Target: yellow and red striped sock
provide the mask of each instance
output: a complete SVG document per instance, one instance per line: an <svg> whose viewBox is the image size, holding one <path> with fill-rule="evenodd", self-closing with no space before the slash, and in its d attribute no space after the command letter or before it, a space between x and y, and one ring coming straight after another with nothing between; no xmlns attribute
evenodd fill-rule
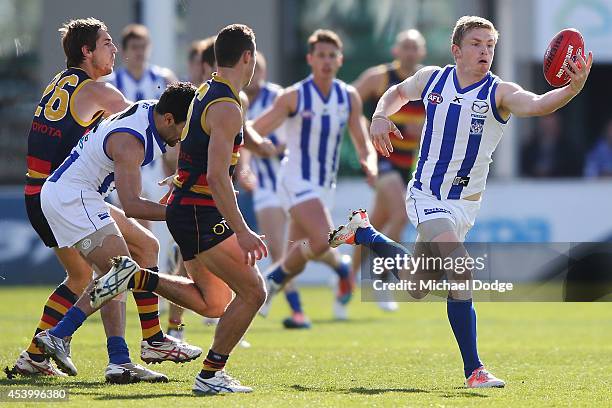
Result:
<svg viewBox="0 0 612 408"><path fill-rule="evenodd" d="M163 341L163 334L159 318L159 307L158 296L151 292L139 291L134 291L133 294L138 310L143 339L149 341Z"/></svg>
<svg viewBox="0 0 612 408"><path fill-rule="evenodd" d="M157 295L149 291L143 290L135 290L133 294L138 310L142 333L143 340L152 341L162 341L164 337L159 318L159 299ZM159 272L157 267L143 269L141 272L147 270L153 272ZM153 274L149 272L148 281Z"/></svg>
<svg viewBox="0 0 612 408"><path fill-rule="evenodd" d="M137 291L144 291L153 292L156 288L159 281L158 270L157 266L150 268L142 268L133 275L128 283L128 288Z"/></svg>
<svg viewBox="0 0 612 408"><path fill-rule="evenodd" d="M42 316L40 320L34 335L39 333L44 330L52 328L62 319L65 314L73 305L78 300L78 296L71 291L65 284L60 284L49 297L44 307ZM43 352L32 341L26 351L33 360L38 361L44 360Z"/></svg>

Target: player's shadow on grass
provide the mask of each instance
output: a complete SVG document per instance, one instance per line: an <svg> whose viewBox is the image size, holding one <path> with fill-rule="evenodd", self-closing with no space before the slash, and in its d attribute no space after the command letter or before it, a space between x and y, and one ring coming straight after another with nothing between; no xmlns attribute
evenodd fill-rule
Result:
<svg viewBox="0 0 612 408"><path fill-rule="evenodd" d="M338 324L344 325L348 325L370 323L380 323L381 319L377 317L369 317L367 318L351 318L344 320L331 318L329 319L313 319L312 321L313 325Z"/></svg>
<svg viewBox="0 0 612 408"><path fill-rule="evenodd" d="M328 392L352 394L372 395L376 395L390 392L397 393L430 393L431 391L415 388L369 388L361 387L339 388L313 387L309 387L295 384L290 387L290 388L296 391L305 392Z"/></svg>
<svg viewBox="0 0 612 408"><path fill-rule="evenodd" d="M72 388L79 388L81 387L94 388L104 387L109 386L102 380L98 381L74 380L75 381L61 379L50 377L34 377L30 378L28 377L18 376L12 379L4 378L0 378L0 386L14 386L18 385L39 386L49 386L51 387L68 389L70 393Z"/></svg>
<svg viewBox="0 0 612 408"><path fill-rule="evenodd" d="M114 395L110 395L107 393L91 393L83 392L83 395L92 396L93 400L101 401L124 400L137 400L152 399L166 397L191 397L194 395L190 390L183 393L178 392L164 393L155 394L151 393L145 394Z"/></svg>
<svg viewBox="0 0 612 408"><path fill-rule="evenodd" d="M445 398L455 398L459 397L474 398L489 398L489 395L479 393L472 391L466 391L465 388L455 388L458 390L462 390L455 393L442 393L438 396Z"/></svg>

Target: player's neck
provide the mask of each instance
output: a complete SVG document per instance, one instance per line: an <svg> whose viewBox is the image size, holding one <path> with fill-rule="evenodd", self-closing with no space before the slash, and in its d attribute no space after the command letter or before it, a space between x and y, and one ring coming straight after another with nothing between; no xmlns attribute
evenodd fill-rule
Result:
<svg viewBox="0 0 612 408"><path fill-rule="evenodd" d="M136 65L126 64L125 67L128 72L135 80L139 80L141 79L143 75L145 70L145 66L140 65Z"/></svg>
<svg viewBox="0 0 612 408"><path fill-rule="evenodd" d="M394 65L399 77L403 80L413 75L417 70L415 65L403 65L398 61L396 61Z"/></svg>
<svg viewBox="0 0 612 408"><path fill-rule="evenodd" d="M225 80L231 84L235 91L239 93L243 88L243 74L237 70L233 68L225 67L218 67L217 74Z"/></svg>
<svg viewBox="0 0 612 408"><path fill-rule="evenodd" d="M459 86L463 89L482 80L488 73L484 73L463 68L456 64L456 73Z"/></svg>
<svg viewBox="0 0 612 408"><path fill-rule="evenodd" d="M89 77L93 80L95 81L101 77L101 76L93 66L92 64L86 61L76 67L86 72Z"/></svg>
<svg viewBox="0 0 612 408"><path fill-rule="evenodd" d="M330 94L333 84L334 77L329 78L328 77L322 78L315 75L313 75L313 82L323 96L327 98L327 96Z"/></svg>

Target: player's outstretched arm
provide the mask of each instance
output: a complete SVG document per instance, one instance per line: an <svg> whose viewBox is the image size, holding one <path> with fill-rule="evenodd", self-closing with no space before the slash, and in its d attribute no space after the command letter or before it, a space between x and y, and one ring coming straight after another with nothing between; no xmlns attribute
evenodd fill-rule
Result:
<svg viewBox="0 0 612 408"><path fill-rule="evenodd" d="M581 54L578 57L577 64L571 60L568 60L568 64L564 67L565 72L570 76L571 80L567 86L552 90L544 94L540 95L525 90L517 84L508 82L501 82L495 95L499 113L503 119L507 119L512 113L520 117L541 116L549 114L563 107L583 89L591 69L593 59L592 52L589 52L586 62Z"/></svg>
<svg viewBox="0 0 612 408"><path fill-rule="evenodd" d="M124 132L118 132L110 135L107 141L106 147L107 153L114 163L115 184L121 205L127 217L135 218L154 221L161 221L165 220L166 206L146 199L141 197L142 184L141 183L141 165L144 159L144 150L143 143L137 139L134 135Z"/></svg>
<svg viewBox="0 0 612 408"><path fill-rule="evenodd" d="M274 103L267 109L252 123L253 129L261 135L269 135L280 126L287 117L297 109L297 105L298 91L295 89L287 89L275 99Z"/></svg>
<svg viewBox="0 0 612 408"><path fill-rule="evenodd" d="M351 86L348 87L349 96L351 99L351 110L348 122L349 133L357 152L361 166L365 173L369 184L373 185L377 175L377 156L374 148L368 137L367 130L362 115L362 101L356 89Z"/></svg>
<svg viewBox="0 0 612 408"><path fill-rule="evenodd" d="M207 181L218 210L236 234L239 244L243 251L245 258L245 262L253 266L255 261L267 256L267 249L259 236L249 229L238 207L231 178L228 173L232 158L235 137L243 126L241 109L235 104L228 102L217 102L208 109L205 119L207 125L210 130L210 139L208 151Z"/></svg>

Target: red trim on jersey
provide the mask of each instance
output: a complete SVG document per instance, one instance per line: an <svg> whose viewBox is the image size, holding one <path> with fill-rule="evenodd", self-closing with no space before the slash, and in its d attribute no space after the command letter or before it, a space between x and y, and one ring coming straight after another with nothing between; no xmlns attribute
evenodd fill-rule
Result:
<svg viewBox="0 0 612 408"><path fill-rule="evenodd" d="M199 198L193 197L183 197L180 201L181 206L182 205L190 205L203 206L216 207L214 200L210 199Z"/></svg>
<svg viewBox="0 0 612 408"><path fill-rule="evenodd" d="M35 156L27 155L27 167L39 173L42 173L48 175L51 173L51 166L52 166L51 162L34 157Z"/></svg>
<svg viewBox="0 0 612 408"><path fill-rule="evenodd" d="M40 194L42 187L42 185L25 185L24 191L25 195L35 195Z"/></svg>

